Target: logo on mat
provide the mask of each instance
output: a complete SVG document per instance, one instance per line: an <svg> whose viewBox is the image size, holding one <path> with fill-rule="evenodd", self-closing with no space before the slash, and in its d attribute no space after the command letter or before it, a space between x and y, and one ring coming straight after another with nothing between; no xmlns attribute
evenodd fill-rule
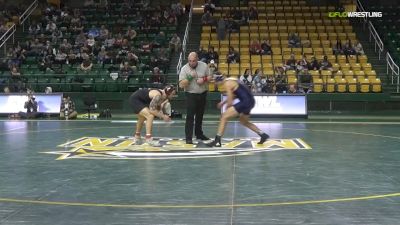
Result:
<svg viewBox="0 0 400 225"><path fill-rule="evenodd" d="M54 154L59 155L58 160L77 158L92 159L163 159L216 157L220 157L250 154L260 152L283 150L298 150L311 149L311 147L301 139L297 138L291 139L270 139L261 145L257 144L258 139L246 138L238 138L232 139L224 138L222 141L223 146L211 148L200 142L190 145L186 144L184 139L172 138L154 138L154 140L159 142L159 147L150 146L146 143L135 146L134 140L130 137L121 136L114 138L90 137L84 137L56 146L64 149L59 151L42 152L48 154Z"/></svg>

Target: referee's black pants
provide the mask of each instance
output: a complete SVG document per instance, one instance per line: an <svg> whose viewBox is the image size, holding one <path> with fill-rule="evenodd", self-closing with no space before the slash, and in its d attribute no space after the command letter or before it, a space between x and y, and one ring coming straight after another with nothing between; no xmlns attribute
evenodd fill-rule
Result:
<svg viewBox="0 0 400 225"><path fill-rule="evenodd" d="M186 115L185 132L186 140L192 140L193 134L193 127L194 127L196 137L202 136L203 134L202 126L204 113L206 104L207 91L200 94L197 94L186 92L186 98L187 108Z"/></svg>

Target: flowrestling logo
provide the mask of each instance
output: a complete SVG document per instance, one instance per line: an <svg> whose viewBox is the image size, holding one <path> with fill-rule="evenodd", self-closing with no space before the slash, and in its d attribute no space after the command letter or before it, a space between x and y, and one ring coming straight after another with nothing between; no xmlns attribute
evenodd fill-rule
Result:
<svg viewBox="0 0 400 225"><path fill-rule="evenodd" d="M135 145L134 141L131 137L121 136L115 138L93 137L84 137L58 145L57 147L62 148L58 151L44 152L42 153L59 155L57 160L72 159L150 159L166 159L189 158L224 157L236 155L246 155L261 152L284 150L304 150L312 148L300 138L286 139L270 139L261 145L257 144L258 139L248 138L241 138L233 139L223 138L223 147L215 148L207 147L204 143L198 142L192 145L186 144L184 139L172 138L153 138L160 143L160 147L156 147L146 144Z"/></svg>
<svg viewBox="0 0 400 225"><path fill-rule="evenodd" d="M371 18L378 18L382 17L382 12L328 12L328 17L333 18L339 17L340 18L366 18L364 17Z"/></svg>

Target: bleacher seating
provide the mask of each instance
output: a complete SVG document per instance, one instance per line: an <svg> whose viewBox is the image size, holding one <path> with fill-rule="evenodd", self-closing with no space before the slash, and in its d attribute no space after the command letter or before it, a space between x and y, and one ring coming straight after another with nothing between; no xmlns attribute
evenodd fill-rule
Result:
<svg viewBox="0 0 400 225"><path fill-rule="evenodd" d="M253 71L258 68L262 69L265 75L274 75L276 67L280 66L294 54L296 61L300 60L303 54L309 58L313 55L319 61L326 55L332 64L333 70L321 70L309 71L313 78L314 92L381 92L380 80L371 66L366 55L353 55L347 56L334 53L333 49L338 39L344 43L349 40L354 43L358 40L348 19L329 18L327 15L329 11L335 11L335 6L308 6L304 0L284 0L256 1L249 1L247 6L237 7L244 12L255 6L258 12L258 19L249 21L247 25L241 25L239 33L230 33L225 40L217 41L216 26L203 25L200 45L204 47L213 46L220 56L218 68L220 72L232 76L240 76L247 67ZM265 38L271 41L273 55L250 55L249 47L253 39L261 41ZM230 45L240 52L240 64L230 64L226 63L227 50ZM291 33L298 33L304 47L294 48L288 47L288 38ZM222 16L228 15L232 7L217 7L213 15L217 19ZM286 74L288 78L288 83L297 83L298 81L295 71L287 70ZM311 46L306 46L307 42Z"/></svg>

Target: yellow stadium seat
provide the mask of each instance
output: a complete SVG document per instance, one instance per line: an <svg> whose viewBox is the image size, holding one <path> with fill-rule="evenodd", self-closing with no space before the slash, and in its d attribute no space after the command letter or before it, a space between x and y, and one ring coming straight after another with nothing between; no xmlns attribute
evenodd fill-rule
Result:
<svg viewBox="0 0 400 225"><path fill-rule="evenodd" d="M372 70L368 71L365 71L365 73L369 80L371 80L371 81L375 79L377 75L375 71L376 70Z"/></svg>
<svg viewBox="0 0 400 225"><path fill-rule="evenodd" d="M381 80L379 78L375 78L375 79L370 80L372 88L372 92L381 92L382 90L381 84Z"/></svg>
<svg viewBox="0 0 400 225"><path fill-rule="evenodd" d="M365 79L360 79L359 82L360 88L360 92L365 93L370 92L370 83L368 78L363 78Z"/></svg>
<svg viewBox="0 0 400 225"><path fill-rule="evenodd" d="M327 78L326 85L326 89L325 87L326 92L333 93L331 92L335 92L335 80L333 78L329 78L328 80Z"/></svg>
<svg viewBox="0 0 400 225"><path fill-rule="evenodd" d="M323 83L322 79L318 78L314 79L313 80L313 92L319 93L323 91Z"/></svg>
<svg viewBox="0 0 400 225"><path fill-rule="evenodd" d="M354 93L357 92L357 80L354 78L348 78L350 79L345 79L347 80L348 92Z"/></svg>
<svg viewBox="0 0 400 225"><path fill-rule="evenodd" d="M340 93L346 92L347 90L346 85L347 87L347 82L345 78L335 78L336 84L336 91Z"/></svg>

